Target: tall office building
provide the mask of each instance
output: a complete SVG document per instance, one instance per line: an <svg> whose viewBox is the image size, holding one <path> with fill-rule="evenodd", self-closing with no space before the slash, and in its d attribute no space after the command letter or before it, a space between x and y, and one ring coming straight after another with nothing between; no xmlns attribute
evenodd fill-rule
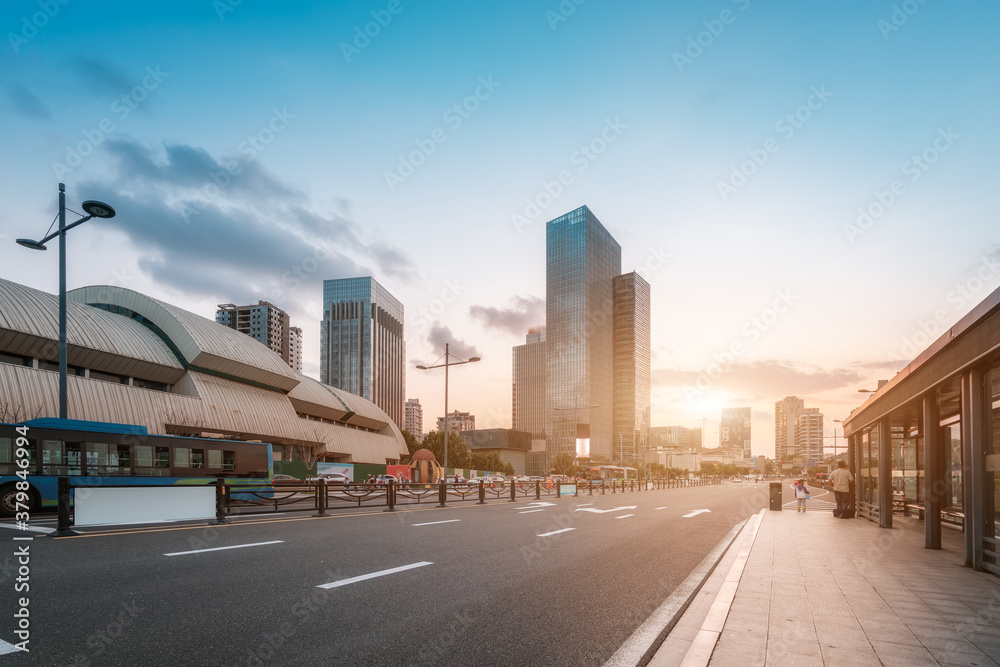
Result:
<svg viewBox="0 0 1000 667"><path fill-rule="evenodd" d="M512 392L512 421L514 430L539 435L545 434L545 415L546 331L542 329L538 331L532 331L527 334L525 344L513 347Z"/></svg>
<svg viewBox="0 0 1000 667"><path fill-rule="evenodd" d="M779 461L790 462L795 455L795 421L804 410L804 400L794 396L789 396L775 403L775 456Z"/></svg>
<svg viewBox="0 0 1000 667"><path fill-rule="evenodd" d="M752 455L751 450L751 410L748 406L741 408L724 408L721 413L720 430L720 447L737 450L743 459L750 459Z"/></svg>
<svg viewBox="0 0 1000 667"><path fill-rule="evenodd" d="M824 418L817 408L805 408L795 421L795 440L796 458L801 457L800 464L805 466L818 465L823 459Z"/></svg>
<svg viewBox="0 0 1000 667"><path fill-rule="evenodd" d="M575 453L577 436L590 438L590 453L612 458L614 386L613 338L614 310L613 278L621 273L621 247L587 207L584 206L548 222L546 228L546 443L549 458L562 453Z"/></svg>
<svg viewBox="0 0 1000 667"><path fill-rule="evenodd" d="M321 326L321 381L371 400L391 417L398 427L404 428L405 373L404 310L402 304L371 277L325 280L323 288L324 317Z"/></svg>
<svg viewBox="0 0 1000 667"><path fill-rule="evenodd" d="M216 314L216 322L250 336L272 349L296 372L301 372L301 329L289 326L289 317L286 312L266 301L260 301L257 305L238 306L234 304L219 304ZM296 354L294 331L298 331L298 353Z"/></svg>
<svg viewBox="0 0 1000 667"><path fill-rule="evenodd" d="M405 405L404 428L419 440L423 440L423 414L422 407L418 399L407 399Z"/></svg>
<svg viewBox="0 0 1000 667"><path fill-rule="evenodd" d="M624 464L641 459L645 450L650 426L651 390L651 341L650 284L635 272L613 277L613 336L614 404L612 448L618 455L617 460Z"/></svg>

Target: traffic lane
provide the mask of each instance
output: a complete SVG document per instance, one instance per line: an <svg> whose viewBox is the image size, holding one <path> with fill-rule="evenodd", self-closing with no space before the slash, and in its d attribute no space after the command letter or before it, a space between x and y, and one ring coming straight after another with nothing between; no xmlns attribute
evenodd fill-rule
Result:
<svg viewBox="0 0 1000 667"><path fill-rule="evenodd" d="M45 633L52 640L41 665L56 657L62 664L80 655L63 649L83 644L83 657L113 655L124 660L142 659L147 665L151 657L169 649L172 658L199 664L207 648L213 657L206 664L220 664L215 649L235 645L298 654L299 638L317 642L318 656L331 654L330 633L314 636L309 623L320 620L363 633L367 627L379 628L375 633L364 634L364 646L333 642L368 661L386 659L387 664L406 657L390 649L401 631L426 614L434 623L410 634L412 642L448 621L451 627L469 617L466 594L472 594L477 605L493 603L515 608L532 590L553 603L565 599L571 608L583 601L612 599L616 591L627 590L631 580L622 569L620 580L610 579L610 591L591 583L581 591L565 584L551 589L540 587L567 568L600 583L599 571L591 572L586 565L619 558L635 549L602 529L596 550L582 561L579 542L562 557L538 561L529 569L519 562L524 553L516 549L537 530L527 522L510 521L513 517L542 519L540 515L515 515L517 505L377 516L316 522L285 522L236 528L207 527L193 535L167 531L145 535L53 541L65 545L89 543L83 554L66 547L67 567L56 572L37 571L43 589L50 584L57 592L76 591L87 602L76 610L64 598L45 605L37 617L39 628L53 625L43 612L46 606L62 607L62 618L78 618L86 621L79 627ZM432 586L402 587L401 580L367 581L333 606L320 603L332 599L309 589L330 580L400 565L432 554L440 565L480 563L463 574L460 567L436 569L428 565ZM299 546L288 553L249 549L181 557L176 561L143 567L143 551L147 560L161 553L235 541L265 540L280 536ZM458 530L459 524L416 527L418 515L476 515L476 520ZM418 603L423 609L401 614L397 602ZM530 605L543 616L552 616L549 605ZM518 574L541 573L538 586ZM409 527L415 537L400 541L398 531ZM115 564L110 574L93 565L106 561ZM445 604L425 591L444 591ZM609 610L614 621L622 616L602 601L601 608ZM491 647L490 637L479 637L476 643ZM196 622L177 622L178 611ZM107 611L104 616L88 613L93 607ZM498 534L515 534L515 539L498 540ZM393 639L389 646L380 645L379 638ZM120 625L140 632L123 632ZM402 620L402 626L393 631L393 624Z"/></svg>
<svg viewBox="0 0 1000 667"><path fill-rule="evenodd" d="M440 564L448 567L419 571L438 594L420 628L412 631L423 664L524 663L526 659L539 664L601 664L674 589L729 529L714 534L692 524L685 530L643 531L643 542L630 537L626 522L613 519L614 515L568 514L569 505L543 518L542 514L520 515L530 534L541 534L570 527L575 530L529 544L494 542L472 559L456 552L442 557ZM372 653L367 647L378 644L380 634L366 637L364 619L349 634L357 642L345 654L357 656L360 664L390 664L403 658L384 646ZM450 627L444 645L436 639L435 628ZM705 549L698 550L695 537L705 543ZM323 659L323 651L307 657ZM671 521L660 519L667 528Z"/></svg>

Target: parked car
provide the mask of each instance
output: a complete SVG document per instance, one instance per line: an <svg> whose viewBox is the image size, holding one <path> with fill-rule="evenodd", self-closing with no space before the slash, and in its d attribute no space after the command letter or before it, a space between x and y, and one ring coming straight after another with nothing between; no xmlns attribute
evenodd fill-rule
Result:
<svg viewBox="0 0 1000 667"><path fill-rule="evenodd" d="M451 475L446 478L446 482L456 484L462 484L467 483L467 479L462 476L456 475Z"/></svg>
<svg viewBox="0 0 1000 667"><path fill-rule="evenodd" d="M290 475L284 474L274 474L272 480L274 484L301 484L302 480Z"/></svg>
<svg viewBox="0 0 1000 667"><path fill-rule="evenodd" d="M375 482L377 484L381 484L398 483L398 480L395 475L389 474L383 474L376 477Z"/></svg>
<svg viewBox="0 0 1000 667"><path fill-rule="evenodd" d="M310 477L307 481L315 484L321 480L325 480L327 485L338 485L342 486L351 483L351 479L342 473L331 472L329 473L321 473L313 477Z"/></svg>

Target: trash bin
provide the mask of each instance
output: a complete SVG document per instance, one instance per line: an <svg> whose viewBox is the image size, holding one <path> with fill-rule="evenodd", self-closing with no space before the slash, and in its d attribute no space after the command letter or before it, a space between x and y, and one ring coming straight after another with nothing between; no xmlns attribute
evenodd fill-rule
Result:
<svg viewBox="0 0 1000 667"><path fill-rule="evenodd" d="M770 491L769 495L770 499L770 504L769 509L773 511L782 511L782 482L770 482Z"/></svg>

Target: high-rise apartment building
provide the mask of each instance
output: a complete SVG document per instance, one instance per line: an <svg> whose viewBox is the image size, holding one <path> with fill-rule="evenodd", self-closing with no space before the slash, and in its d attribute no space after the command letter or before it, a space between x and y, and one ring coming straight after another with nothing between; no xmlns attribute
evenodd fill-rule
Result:
<svg viewBox="0 0 1000 667"><path fill-rule="evenodd" d="M418 399L407 399L405 405L404 429L408 431L419 440L423 440L423 414L422 407Z"/></svg>
<svg viewBox="0 0 1000 667"><path fill-rule="evenodd" d="M302 373L302 330L298 327L289 327L289 366L298 373Z"/></svg>
<svg viewBox="0 0 1000 667"><path fill-rule="evenodd" d="M751 459L751 410L748 406L741 408L724 408L721 413L720 430L720 447L736 450L741 454L743 459Z"/></svg>
<svg viewBox="0 0 1000 667"><path fill-rule="evenodd" d="M785 464L810 465L810 461L817 462L823 460L824 450L823 438L824 434L823 416L817 408L806 408L802 399L791 395L775 404L775 432L776 458Z"/></svg>
<svg viewBox="0 0 1000 667"><path fill-rule="evenodd" d="M804 400L794 396L789 396L775 403L775 457L780 461L790 462L796 453L795 444L795 421L804 410Z"/></svg>
<svg viewBox="0 0 1000 667"><path fill-rule="evenodd" d="M513 348L512 424L514 430L539 435L545 434L545 415L546 331L542 329L527 333L525 344Z"/></svg>
<svg viewBox="0 0 1000 667"><path fill-rule="evenodd" d="M321 325L321 381L371 400L391 417L398 427L404 428L405 375L404 309L401 303L371 277L325 280L323 288L324 316Z"/></svg>
<svg viewBox="0 0 1000 667"><path fill-rule="evenodd" d="M805 465L818 465L823 459L824 418L817 408L805 408L802 414L798 416L795 422L795 438L796 458L801 457L800 464Z"/></svg>
<svg viewBox="0 0 1000 667"><path fill-rule="evenodd" d="M651 392L651 339L650 284L635 272L613 277L613 339L614 405L612 446L622 464L640 459L646 446L650 424Z"/></svg>
<svg viewBox="0 0 1000 667"><path fill-rule="evenodd" d="M448 431L463 431L476 430L475 420L475 416L467 412L460 412L456 410L447 415L448 421ZM444 431L445 425L445 418L440 416L437 420L437 431Z"/></svg>
<svg viewBox="0 0 1000 667"><path fill-rule="evenodd" d="M260 301L257 305L238 306L234 304L219 304L216 314L216 322L248 335L266 345L280 356L295 371L301 373L301 329L289 326L289 317L286 312L266 301ZM299 332L296 340L293 331ZM297 339L298 349L295 348Z"/></svg>
<svg viewBox="0 0 1000 667"><path fill-rule="evenodd" d="M614 307L613 278L621 274L621 247L589 209L584 206L548 222L546 226L546 430L548 458L563 453L574 454L579 425L589 425L590 453L612 458L612 447L614 398Z"/></svg>

